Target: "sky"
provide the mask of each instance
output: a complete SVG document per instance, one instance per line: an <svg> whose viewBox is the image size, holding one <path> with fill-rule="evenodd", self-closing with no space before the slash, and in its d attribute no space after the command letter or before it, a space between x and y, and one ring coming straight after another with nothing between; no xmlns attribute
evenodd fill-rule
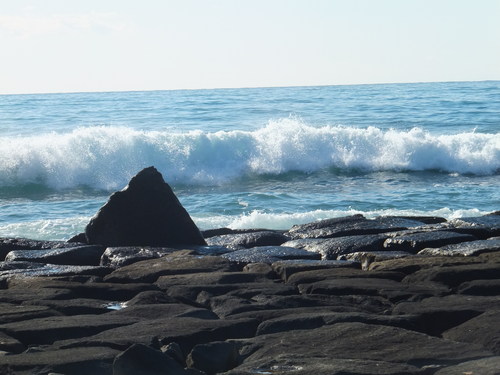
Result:
<svg viewBox="0 0 500 375"><path fill-rule="evenodd" d="M147 90L356 84L406 82L500 80L500 0L132 0L0 0L0 94L99 91Z"/></svg>

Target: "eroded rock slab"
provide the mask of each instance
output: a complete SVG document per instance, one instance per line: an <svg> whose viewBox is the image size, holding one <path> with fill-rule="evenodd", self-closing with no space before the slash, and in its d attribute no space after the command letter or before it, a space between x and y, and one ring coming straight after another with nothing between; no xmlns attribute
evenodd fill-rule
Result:
<svg viewBox="0 0 500 375"><path fill-rule="evenodd" d="M112 375L112 364L115 357L121 351L105 346L96 346L92 347L82 347L66 349L54 349L35 351L9 356L2 356L1 363L11 369L15 374L28 375L40 373L57 373L77 375L100 374Z"/></svg>
<svg viewBox="0 0 500 375"><path fill-rule="evenodd" d="M15 338L26 345L41 344L51 344L58 340L74 338L81 338L113 328L131 324L138 320L125 316L118 316L109 314L91 315L87 314L85 315L63 316L40 318L3 324L0 324L0 330Z"/></svg>
<svg viewBox="0 0 500 375"><path fill-rule="evenodd" d="M390 271L401 272L407 274L413 273L421 269L425 269L433 267L445 267L455 265L466 265L483 263L485 261L479 257L447 257L449 256L429 257L421 256L415 255L417 256L399 258L387 260L377 261L370 264L369 269L371 271L375 270L380 271ZM483 255L489 255L488 253Z"/></svg>
<svg viewBox="0 0 500 375"><path fill-rule="evenodd" d="M457 219L451 221L451 224L458 229L465 232L469 231L481 239L485 239L491 237L500 236L500 215L496 214L492 214L479 217L473 217Z"/></svg>
<svg viewBox="0 0 500 375"><path fill-rule="evenodd" d="M279 246L290 239L288 237L281 233L273 231L259 231L257 232L229 234L211 237L206 240L208 245L217 246L223 246L232 249L250 248L264 246Z"/></svg>
<svg viewBox="0 0 500 375"><path fill-rule="evenodd" d="M155 284L162 289L165 290L173 286L182 285L186 286L191 285L205 285L236 284L253 283L272 282L273 279L270 278L268 274L264 273L250 272L223 272L215 271L213 272L202 272L194 274L185 274L161 276L158 279Z"/></svg>
<svg viewBox="0 0 500 375"><path fill-rule="evenodd" d="M54 249L38 250L17 250L9 252L4 261L25 261L49 264L67 265L82 266L86 265L93 266L98 266L102 255L104 251L104 247L100 246L80 246L76 247L70 247Z"/></svg>
<svg viewBox="0 0 500 375"><path fill-rule="evenodd" d="M10 303L0 302L0 323L7 323L45 317L55 316L59 316L62 314L46 305L37 306L21 305L15 303Z"/></svg>
<svg viewBox="0 0 500 375"><path fill-rule="evenodd" d="M374 262L378 262L391 259L404 258L402 257L412 256L412 254L408 252L400 251L362 251L360 252L356 252L343 255L338 258L343 260L354 261L360 263L363 270L368 270L370 264Z"/></svg>
<svg viewBox="0 0 500 375"><path fill-rule="evenodd" d="M26 346L16 339L12 337L1 331L0 332L0 351L3 351L9 353L19 353L23 352L26 348Z"/></svg>
<svg viewBox="0 0 500 375"><path fill-rule="evenodd" d="M498 279L483 280L485 279L468 281L463 283L456 289L459 294L476 295L491 296L500 295L500 274Z"/></svg>
<svg viewBox="0 0 500 375"><path fill-rule="evenodd" d="M21 238L0 238L0 261L3 261L6 255L10 252L16 250L26 250L47 249L51 249L69 247L74 247L77 245L74 243L69 243L62 241L48 241L36 240Z"/></svg>
<svg viewBox="0 0 500 375"><path fill-rule="evenodd" d="M137 283L125 284L101 282L83 282L70 281L46 278L23 278L19 279L15 279L10 282L8 291L18 291L31 290L34 295L52 290L68 290L71 294L73 298L92 298L96 299L125 301L132 298L141 292L149 290L158 290L155 286L148 283Z"/></svg>
<svg viewBox="0 0 500 375"><path fill-rule="evenodd" d="M291 247L279 246L265 246L261 247L255 247L248 249L243 249L221 255L226 259L232 262L243 263L266 263L270 264L280 260L301 259L307 259L316 260L320 258L319 254L314 253L304 250Z"/></svg>
<svg viewBox="0 0 500 375"><path fill-rule="evenodd" d="M396 281L400 281L405 277L405 273L390 271L377 271L367 272L357 268L341 267L342 268L335 267L333 268L329 268L297 272L291 275L287 280L288 283L296 285L312 283L325 280L334 280L348 278L379 278L388 279Z"/></svg>
<svg viewBox="0 0 500 375"><path fill-rule="evenodd" d="M381 296L392 301L397 301L407 299L412 299L417 300L432 296L439 296L449 293L449 289L443 286L431 283L416 285L406 285L393 280L378 278L345 278L343 279L335 279L320 281L309 284L299 284L298 287L301 293L312 294L349 295Z"/></svg>
<svg viewBox="0 0 500 375"><path fill-rule="evenodd" d="M116 356L113 363L113 375L158 375L162 374L175 375L189 375L178 362L160 351L142 344L133 344L128 349Z"/></svg>
<svg viewBox="0 0 500 375"><path fill-rule="evenodd" d="M247 369L252 366L256 368L270 368L274 366L288 366L292 363L297 364L298 360L308 364L313 357L315 363L332 363L332 357L336 361L342 359L373 361L383 360L390 363L411 365L419 367L427 365L459 363L468 360L492 356L492 353L477 345L450 341L407 330L401 328L353 322L354 323L339 323L308 330L296 330L264 335L251 339L245 340L241 351L242 355L248 354L241 367Z"/></svg>
<svg viewBox="0 0 500 375"><path fill-rule="evenodd" d="M104 266L116 268L122 267L139 261L158 258L180 250L172 248L142 247L134 246L136 247L107 247L100 260L100 264Z"/></svg>
<svg viewBox="0 0 500 375"><path fill-rule="evenodd" d="M455 365L446 367L437 371L434 375L473 375L477 374L484 375L496 375L499 373L500 363L500 356L495 356L468 361Z"/></svg>
<svg viewBox="0 0 500 375"><path fill-rule="evenodd" d="M282 245L307 250L307 251L319 253L323 259L335 260L340 256L346 254L363 251L371 251L382 250L384 242L387 237L382 235L357 235L353 236L343 236L334 238L322 239L312 239L308 238L289 241Z"/></svg>
<svg viewBox="0 0 500 375"><path fill-rule="evenodd" d="M120 268L105 277L106 281L119 283L122 282L155 282L159 277L164 275L185 274L215 271L236 271L237 267L227 259L217 256L198 256L194 255L189 251L180 251L160 258L137 262Z"/></svg>
<svg viewBox="0 0 500 375"><path fill-rule="evenodd" d="M188 356L186 361L189 367L195 368L203 371L208 375L212 375L230 370L238 365L240 359L237 344L230 342L219 342L221 341L204 344L200 344L195 346Z"/></svg>
<svg viewBox="0 0 500 375"><path fill-rule="evenodd" d="M425 232L403 235L388 238L384 243L384 247L391 250L404 251L415 253L425 248L440 247L463 242L476 240L476 237L469 234L465 234L448 231L429 231Z"/></svg>
<svg viewBox="0 0 500 375"><path fill-rule="evenodd" d="M298 260L283 260L272 263L272 267L279 276L285 281L287 281L289 277L295 273L300 272L318 270L336 268L350 268L359 269L359 263L357 262L340 260L306 260L300 259Z"/></svg>
<svg viewBox="0 0 500 375"><path fill-rule="evenodd" d="M20 261L14 261L10 262L0 262L0 280L7 281L13 278L61 276L90 275L99 276L103 276L111 272L111 269L107 267L97 266L84 266L68 265L46 264L34 262Z"/></svg>
<svg viewBox="0 0 500 375"><path fill-rule="evenodd" d="M422 250L417 254L428 256L471 256L478 255L484 253L491 252L500 251L500 239L496 240L492 239L493 240L483 240L473 241L467 242L444 246L439 248L427 248Z"/></svg>
<svg viewBox="0 0 500 375"><path fill-rule="evenodd" d="M436 267L420 270L406 277L404 281L409 283L427 281L438 282L451 287L455 287L464 282L481 279L496 279L500 278L500 264L494 264L485 263L481 264L461 265L443 267Z"/></svg>
<svg viewBox="0 0 500 375"><path fill-rule="evenodd" d="M214 341L224 341L229 339L250 337L254 336L258 323L256 319L240 319L226 320L204 319L186 317L168 318L162 318L145 320L129 325L107 330L96 335L77 340L68 340L55 343L62 347L70 347L103 344L109 345L124 350L134 343L141 343L147 345L154 343L165 345L174 342L179 344L186 356L196 344L206 343Z"/></svg>
<svg viewBox="0 0 500 375"><path fill-rule="evenodd" d="M300 375L308 375L312 374L319 375L343 375L347 374L352 375L428 375L428 370L414 366L403 364L379 361L348 359L342 359L336 358L335 361L318 361L312 358L280 358L281 364L277 364L267 363L264 367L258 363L249 363L223 374L227 375L269 374L289 375L287 374Z"/></svg>
<svg viewBox="0 0 500 375"><path fill-rule="evenodd" d="M393 314L411 314L420 316L421 325L425 332L434 335L438 335L451 328L459 325L485 312L500 309L500 296L474 296L456 295L452 294L447 296L437 297L430 297L418 302L402 302L396 305L393 309Z"/></svg>
<svg viewBox="0 0 500 375"><path fill-rule="evenodd" d="M353 215L353 216L323 220L316 222L292 227L287 234L293 239L308 238L327 238L374 234L392 232L420 226L424 225L424 222L401 217L379 217L370 221L361 215Z"/></svg>
<svg viewBox="0 0 500 375"><path fill-rule="evenodd" d="M486 312L463 323L444 332L442 336L447 339L464 342L479 344L490 350L497 355L500 355L500 309Z"/></svg>

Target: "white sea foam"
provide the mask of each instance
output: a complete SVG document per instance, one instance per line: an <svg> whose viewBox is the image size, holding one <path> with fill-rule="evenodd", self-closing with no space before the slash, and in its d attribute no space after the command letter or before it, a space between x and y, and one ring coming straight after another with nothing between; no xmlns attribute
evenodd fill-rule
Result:
<svg viewBox="0 0 500 375"><path fill-rule="evenodd" d="M445 207L439 209L427 211L421 210L384 209L380 210L366 211L352 209L344 210L316 210L303 212L287 213L271 213L258 210L254 210L249 213L235 216L224 216L224 215L208 217L193 217L196 224L203 229L226 227L233 229L264 228L269 229L283 230L291 228L293 225L302 224L324 219L360 214L370 219L380 216L436 216L445 218L449 220L464 217L475 217L484 215L490 212L483 211L476 209L461 209L455 210Z"/></svg>
<svg viewBox="0 0 500 375"><path fill-rule="evenodd" d="M193 215L194 222L202 229L210 229L224 227L235 229L266 228L267 229L286 230L297 224L302 224L323 219L361 214L368 218L373 218L379 216L437 216L449 219L480 216L489 213L478 209L456 210L448 208L442 208L430 211L387 209L383 210L365 211L351 209L345 210L319 210L291 213L272 213L255 210L245 214L237 215L218 215L201 217ZM53 219L19 222L0 225L0 237L22 237L43 240L66 240L77 234L82 232L89 221L90 217L79 216L62 219Z"/></svg>
<svg viewBox="0 0 500 375"><path fill-rule="evenodd" d="M67 240L73 236L83 231L90 218L80 216L78 217L71 217L63 219L49 219L21 222L17 222L0 225L0 237L6 237L27 238L41 240Z"/></svg>
<svg viewBox="0 0 500 375"><path fill-rule="evenodd" d="M55 133L25 137L0 137L0 186L10 186L29 183L40 183L55 188L63 188L85 185L95 188L110 190L122 187L136 172L147 166L154 165L163 173L167 181L173 183L202 184L220 184L245 175L278 174L294 171L313 172L324 168L345 169L358 169L364 171L412 171L437 170L450 173L486 175L499 173L500 167L500 133L488 134L471 132L449 135L435 135L418 128L407 130L385 130L374 127L362 128L335 126L313 127L293 118L271 121L264 127L255 131L221 131L212 133L196 131L182 133L167 131L140 131L125 127L82 127L68 133Z"/></svg>

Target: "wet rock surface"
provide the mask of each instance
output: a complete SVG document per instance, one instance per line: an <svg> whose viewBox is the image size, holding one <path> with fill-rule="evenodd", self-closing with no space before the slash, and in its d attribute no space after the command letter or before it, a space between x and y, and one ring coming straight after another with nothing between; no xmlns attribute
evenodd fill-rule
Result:
<svg viewBox="0 0 500 375"><path fill-rule="evenodd" d="M196 244L198 237L184 248L132 243L95 248L76 244L7 239L0 242L5 260L0 263L0 374L110 374L246 375L251 374L310 375L371 374L497 374L500 363L500 251L497 239L480 238L484 234L498 233L497 215L446 222L438 218L382 218L371 220L357 215L298 226L285 233L263 230L235 233L214 230L213 246ZM326 251L306 247L323 243L331 247Z"/></svg>

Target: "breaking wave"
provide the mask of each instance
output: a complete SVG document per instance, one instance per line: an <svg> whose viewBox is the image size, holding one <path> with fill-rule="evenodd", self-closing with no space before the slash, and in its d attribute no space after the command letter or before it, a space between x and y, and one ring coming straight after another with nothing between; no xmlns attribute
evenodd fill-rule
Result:
<svg viewBox="0 0 500 375"><path fill-rule="evenodd" d="M141 131L126 127L101 126L81 127L67 133L54 133L20 137L0 137L0 187L39 184L57 189L85 186L98 189L111 190L122 187L142 168L154 165L170 184L221 184L246 176L279 175L294 171L310 173L330 168L336 170L357 170L368 173L378 171L422 171L431 170L449 173L484 175L498 174L500 170L500 133L490 134L471 132L447 135L437 135L418 128L406 130L381 129L376 127L361 128L338 126L311 126L293 117L269 122L265 127L252 131L229 131L207 132L199 131L175 132L170 130L154 131Z"/></svg>

